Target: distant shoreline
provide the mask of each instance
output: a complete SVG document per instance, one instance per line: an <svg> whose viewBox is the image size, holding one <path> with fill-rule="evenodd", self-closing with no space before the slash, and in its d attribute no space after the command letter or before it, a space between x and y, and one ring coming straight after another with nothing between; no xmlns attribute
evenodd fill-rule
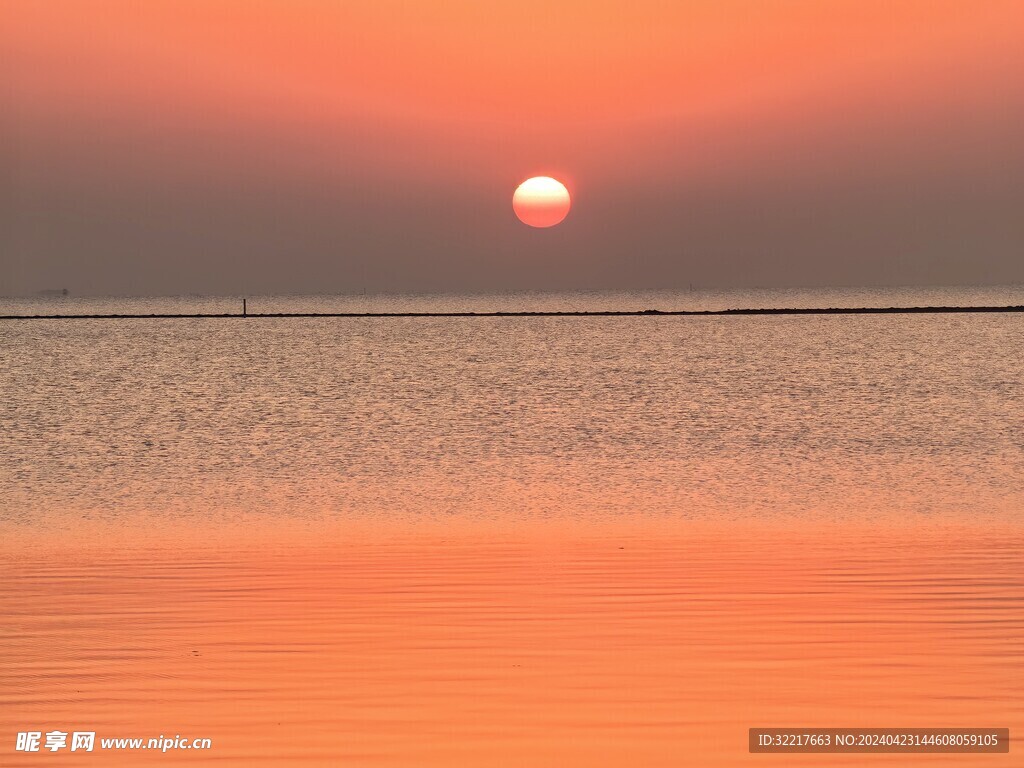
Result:
<svg viewBox="0 0 1024 768"><path fill-rule="evenodd" d="M221 319L300 318L432 318L543 317L620 317L625 316L648 317L700 316L797 315L898 314L943 314L1024 312L1024 305L1005 306L936 306L914 307L788 308L746 308L715 310L619 310L565 311L549 310L527 311L431 312L360 312L244 313L187 313L0 315L0 320L68 320L91 319Z"/></svg>

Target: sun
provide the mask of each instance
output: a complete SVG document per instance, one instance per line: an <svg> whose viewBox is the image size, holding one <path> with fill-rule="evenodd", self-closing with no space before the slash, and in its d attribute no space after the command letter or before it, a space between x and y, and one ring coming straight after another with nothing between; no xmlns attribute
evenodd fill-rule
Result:
<svg viewBox="0 0 1024 768"><path fill-rule="evenodd" d="M520 184L513 195L513 208L516 215L522 222L532 227L544 228L556 225L565 219L571 207L571 198L564 184L553 178L544 176L530 178Z"/></svg>

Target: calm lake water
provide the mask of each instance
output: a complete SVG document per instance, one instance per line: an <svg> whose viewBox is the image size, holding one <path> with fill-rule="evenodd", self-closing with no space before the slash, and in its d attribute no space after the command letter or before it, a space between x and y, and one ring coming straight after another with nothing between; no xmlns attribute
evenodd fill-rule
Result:
<svg viewBox="0 0 1024 768"><path fill-rule="evenodd" d="M597 765L1012 765L1024 746L1024 315L295 319L0 321L0 765L48 759L14 752L17 731L86 730L104 736L211 738L210 751L60 753L62 761L98 764ZM710 309L743 306L910 306L930 304L1024 304L1024 286L999 288L400 297L250 297L249 312L532 309ZM1009 726L1014 741L1009 755L748 756L747 727L780 726ZM235 298L0 300L0 314L234 311Z"/></svg>

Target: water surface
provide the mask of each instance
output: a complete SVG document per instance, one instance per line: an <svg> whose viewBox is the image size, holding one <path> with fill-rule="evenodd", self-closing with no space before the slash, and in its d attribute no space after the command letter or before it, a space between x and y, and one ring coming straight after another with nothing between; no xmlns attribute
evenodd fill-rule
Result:
<svg viewBox="0 0 1024 768"><path fill-rule="evenodd" d="M211 752L93 754L82 762L409 765L725 765L777 759L746 754L746 728L767 725L1024 727L1024 568L1024 362L1024 320L1018 315L781 317L165 320L0 323L0 513L0 659L0 762L44 759L12 752L17 730L80 729L116 736L195 735L213 739ZM1019 288L995 289L691 294L452 297L266 297L249 300L251 311L329 311L341 308L688 308L1024 303ZM72 299L77 311L224 311L234 299ZM872 764L1012 765L1010 756L872 756ZM843 765L860 758L818 755L786 764ZM67 300L49 299L17 304L31 314Z"/></svg>

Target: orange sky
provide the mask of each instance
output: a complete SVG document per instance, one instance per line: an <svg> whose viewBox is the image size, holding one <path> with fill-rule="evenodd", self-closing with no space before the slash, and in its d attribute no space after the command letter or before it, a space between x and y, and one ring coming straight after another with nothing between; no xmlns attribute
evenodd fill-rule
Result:
<svg viewBox="0 0 1024 768"><path fill-rule="evenodd" d="M1024 115L1024 5L1017 0L968 3L961 0L675 0L671 2L583 0L328 2L324 0L90 0L2 0L2 136L6 136L23 189L50 183L96 185L198 183L206 186L244 182L277 189L330 186L341 177L398 197L466 194L467 186L504 195L528 175L549 174L600 197L623 185L649 196L682 178L715 189L752 177L814 186L826 177L858 185L863 177L934 174L961 185L963 170L985 174L1012 158ZM481 231L474 243L499 236Z"/></svg>
<svg viewBox="0 0 1024 768"><path fill-rule="evenodd" d="M910 99L909 108L925 108L930 100L956 99L980 79L1024 77L1024 4L1002 0L978 4L947 0L762 2L749 0L634 2L522 0L514 3L374 1L361 3L216 1L82 2L8 2L11 23L4 35L16 109L28 121L49 119L105 120L132 125L159 121L164 131L193 129L197 121L254 132L328 134L365 124L422 137L440 134L501 141L540 151L591 135L632 134L660 125L735 124L753 119L788 125L828 117L840 93L851 101L890 105L889 99Z"/></svg>

